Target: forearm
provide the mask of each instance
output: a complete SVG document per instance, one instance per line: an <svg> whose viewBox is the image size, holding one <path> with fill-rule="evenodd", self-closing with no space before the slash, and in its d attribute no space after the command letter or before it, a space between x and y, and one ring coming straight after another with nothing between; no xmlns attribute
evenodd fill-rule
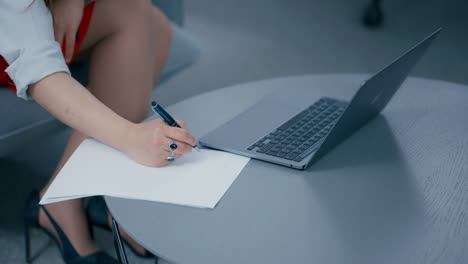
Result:
<svg viewBox="0 0 468 264"><path fill-rule="evenodd" d="M33 99L58 119L69 126L89 136L97 139L122 151L124 147L126 137L134 124L126 120L115 113L103 104L79 83L66 73L55 73L30 86L28 90Z"/></svg>

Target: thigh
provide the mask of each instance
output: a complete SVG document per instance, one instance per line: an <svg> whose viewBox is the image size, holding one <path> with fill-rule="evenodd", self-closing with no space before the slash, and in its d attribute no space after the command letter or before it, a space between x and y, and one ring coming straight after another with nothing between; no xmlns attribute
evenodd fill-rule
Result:
<svg viewBox="0 0 468 264"><path fill-rule="evenodd" d="M141 21L142 17L150 16L150 11L154 8L149 0L99 0L96 1L89 27L82 44L78 52L74 61L78 61L89 58L92 48L102 40L108 37L130 24L137 23L137 21Z"/></svg>

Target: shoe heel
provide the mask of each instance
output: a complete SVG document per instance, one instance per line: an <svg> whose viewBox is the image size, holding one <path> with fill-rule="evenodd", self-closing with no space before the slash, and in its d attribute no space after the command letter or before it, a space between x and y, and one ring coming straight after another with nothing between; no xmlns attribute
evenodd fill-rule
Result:
<svg viewBox="0 0 468 264"><path fill-rule="evenodd" d="M27 224L25 224L24 229L25 248L25 256L27 264L32 262L31 253L31 226Z"/></svg>
<svg viewBox="0 0 468 264"><path fill-rule="evenodd" d="M32 256L31 245L31 232L34 227L40 230L50 237L56 244L60 252L65 263L88 264L100 264L104 263L111 264L119 264L116 260L102 251L99 251L93 254L86 256L80 256L75 249L63 231L45 207L39 204L39 191L32 191L27 200L24 213L24 228L25 250L26 263L31 263L36 256ZM41 208L57 233L57 238L49 231L39 225L39 211Z"/></svg>

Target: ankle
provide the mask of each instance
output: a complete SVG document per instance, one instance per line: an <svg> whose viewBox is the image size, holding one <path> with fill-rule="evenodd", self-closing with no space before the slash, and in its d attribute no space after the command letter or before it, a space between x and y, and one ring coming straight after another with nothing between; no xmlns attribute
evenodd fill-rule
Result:
<svg viewBox="0 0 468 264"><path fill-rule="evenodd" d="M62 231L65 234L66 238L79 256L87 256L95 253L99 251L99 250L94 241L91 237L89 233L85 232L78 232L78 230L87 230L82 226L76 226L76 224L70 224L75 221L71 219L65 215L65 219L63 216L63 208L67 208L67 205L57 204L49 204L45 206L47 210L56 223ZM38 216L38 222L41 227L49 231L57 240L60 246L63 247L63 244L60 238L56 229L45 212L44 208L40 208Z"/></svg>

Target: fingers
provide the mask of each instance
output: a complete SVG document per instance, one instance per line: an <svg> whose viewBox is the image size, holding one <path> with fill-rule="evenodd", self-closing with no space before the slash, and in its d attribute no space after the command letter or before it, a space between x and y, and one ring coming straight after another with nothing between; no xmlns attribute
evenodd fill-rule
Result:
<svg viewBox="0 0 468 264"><path fill-rule="evenodd" d="M151 123L155 125L160 125L164 124L164 120L163 122L162 118L157 118L148 122Z"/></svg>
<svg viewBox="0 0 468 264"><path fill-rule="evenodd" d="M77 29L71 29L65 30L64 26L58 25L54 25L55 36L55 40L60 43L62 49L64 53L65 59L67 63L70 63L73 56L76 39L76 37Z"/></svg>
<svg viewBox="0 0 468 264"><path fill-rule="evenodd" d="M176 120L176 121L182 128L187 130L187 128L185 122L180 120Z"/></svg>
<svg viewBox="0 0 468 264"><path fill-rule="evenodd" d="M195 141L195 139L185 128L185 122L178 122L182 128L168 126L163 120L159 118L148 122L152 124L146 124L151 126L153 130L154 135L152 143L153 147L152 148L156 151L154 156L157 160L157 166L165 166L172 163L166 159L172 157L176 159L180 158L183 155L191 152ZM175 143L176 147L171 150L171 145Z"/></svg>
<svg viewBox="0 0 468 264"><path fill-rule="evenodd" d="M169 138L166 138L163 143L162 148L165 151L169 153L171 153L170 146L171 144L175 143L177 147L172 151L176 154L177 154L181 155L190 153L192 150L192 146L188 144L181 142L176 141Z"/></svg>
<svg viewBox="0 0 468 264"><path fill-rule="evenodd" d="M173 161L172 162L167 159L171 157L175 159L177 159L176 160L180 158L180 155L173 155L175 156L167 155L161 155L161 156L157 158L159 159L157 163L156 163L151 167L163 167L171 164Z"/></svg>
<svg viewBox="0 0 468 264"><path fill-rule="evenodd" d="M135 125L129 134L129 140L125 147L124 152L132 159L143 165L153 167L162 167L170 164L184 155L192 151L192 145L195 141L192 135L184 128L180 128L170 127L160 119L150 121L138 124Z"/></svg>
<svg viewBox="0 0 468 264"><path fill-rule="evenodd" d="M161 118L158 118L150 122L154 122L158 129L162 128L163 130L164 131L159 131L157 132L162 132L168 137L173 140L175 140L179 142L193 146L196 144L196 140L188 131L185 122L177 119L177 123L181 126L181 128L168 126ZM164 126L160 126L160 124L163 124L164 122Z"/></svg>
<svg viewBox="0 0 468 264"><path fill-rule="evenodd" d="M168 144L165 148L162 143L161 145L159 142L158 146L154 146L153 149L157 151L153 151L153 157L149 163L146 165L153 167L161 167L166 166L172 163L169 159L173 158L177 160L178 159L182 157L182 154L174 152L169 151L169 146ZM171 140L168 141L172 142Z"/></svg>
<svg viewBox="0 0 468 264"><path fill-rule="evenodd" d="M166 160L166 162L168 157L172 157L176 159L178 159L182 157L182 155L180 154L173 153L175 154L173 154L167 151L167 152L162 153L160 156L161 160Z"/></svg>
<svg viewBox="0 0 468 264"><path fill-rule="evenodd" d="M172 127L167 126L164 128L167 136L172 139L177 141L188 145L193 146L197 143L195 139L186 129L182 128Z"/></svg>
<svg viewBox="0 0 468 264"><path fill-rule="evenodd" d="M63 46L64 37L65 35L65 31L60 25L56 24L54 26L54 30L55 40L59 43L60 43L62 50L66 47Z"/></svg>
<svg viewBox="0 0 468 264"><path fill-rule="evenodd" d="M66 32L64 46L65 44L65 58L67 63L70 63L72 59L74 51L77 30L75 28L74 30L70 30Z"/></svg>
<svg viewBox="0 0 468 264"><path fill-rule="evenodd" d="M169 148L170 143L166 148L165 148L161 146L160 151L161 149L160 154L158 158L160 159L160 164L163 166L165 166L173 162L174 161L168 161L172 158L177 160L178 159L182 157L182 154L176 151L171 151ZM172 139L170 142L171 142L172 145Z"/></svg>

